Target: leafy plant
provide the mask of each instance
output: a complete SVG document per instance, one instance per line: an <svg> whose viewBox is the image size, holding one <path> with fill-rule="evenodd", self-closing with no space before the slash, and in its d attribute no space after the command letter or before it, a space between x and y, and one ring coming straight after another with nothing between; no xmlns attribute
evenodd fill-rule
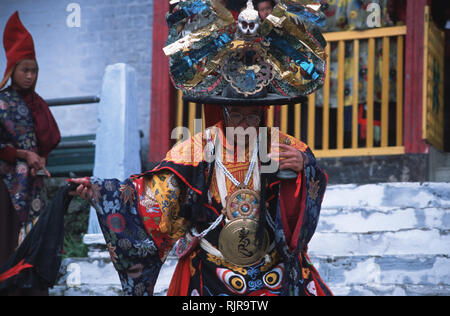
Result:
<svg viewBox="0 0 450 316"><path fill-rule="evenodd" d="M89 203L78 197L74 197L64 217L64 228L65 230L64 239L63 258L78 258L87 257L88 250L86 245L82 242L83 237L87 232L89 220L89 213L90 207ZM53 178L49 179L46 179L46 188L49 201L53 198L60 187L66 185L65 178Z"/></svg>
<svg viewBox="0 0 450 316"><path fill-rule="evenodd" d="M77 197L75 197L72 201L68 211L64 219L65 230L64 247L63 258L72 257L87 257L88 250L86 245L82 242L83 235L87 233L88 226L89 220L89 203Z"/></svg>

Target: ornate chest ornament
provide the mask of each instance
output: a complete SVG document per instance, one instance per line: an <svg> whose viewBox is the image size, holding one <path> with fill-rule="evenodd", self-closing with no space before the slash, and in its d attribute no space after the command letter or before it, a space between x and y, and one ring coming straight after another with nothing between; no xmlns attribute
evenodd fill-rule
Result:
<svg viewBox="0 0 450 316"><path fill-rule="evenodd" d="M249 188L248 184L256 164L257 164L257 158L258 148L256 147L252 157L247 175L243 183L239 183L234 177L218 159L216 163L220 169L238 188L235 192L225 198L226 202L223 212L227 222L225 226L222 230L219 237L219 250L222 254L225 260L237 266L245 267L253 265L261 261L264 257L269 247L269 236L267 231L265 231L264 240L261 247L257 246L256 234L258 227L258 223L260 204L260 196L258 192Z"/></svg>
<svg viewBox="0 0 450 316"><path fill-rule="evenodd" d="M256 234L258 226L258 222L255 220L243 217L245 218L239 218L229 222L222 230L219 239L219 249L225 259L237 266L244 267L255 265L263 259L269 247L269 238L268 233L266 230L262 247L258 248L256 242Z"/></svg>

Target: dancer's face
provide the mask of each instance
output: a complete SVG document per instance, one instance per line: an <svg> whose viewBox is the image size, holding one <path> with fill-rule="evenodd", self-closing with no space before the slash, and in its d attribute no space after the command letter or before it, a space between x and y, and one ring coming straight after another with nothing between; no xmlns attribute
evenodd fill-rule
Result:
<svg viewBox="0 0 450 316"><path fill-rule="evenodd" d="M252 106L247 106L239 107L235 106L231 107L230 106L225 108L225 120L227 128L227 137L233 137L228 139L228 143L233 141L236 146L243 148L249 147L249 140L253 141L257 136L259 127L262 119L263 111L264 111L262 107ZM234 134L228 136L228 128L232 128Z"/></svg>
<svg viewBox="0 0 450 316"><path fill-rule="evenodd" d="M232 107L228 107L225 109L226 117L226 122L228 127L242 127L245 129L249 127L253 127L257 128L260 124L263 110L261 107L253 106L244 106L240 107L234 106Z"/></svg>

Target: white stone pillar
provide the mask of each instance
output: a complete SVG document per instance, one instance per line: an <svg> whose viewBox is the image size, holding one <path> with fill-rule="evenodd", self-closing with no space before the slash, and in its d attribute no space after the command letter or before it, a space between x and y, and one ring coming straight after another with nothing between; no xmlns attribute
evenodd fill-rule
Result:
<svg viewBox="0 0 450 316"><path fill-rule="evenodd" d="M136 72L132 67L122 63L107 66L104 77L98 114L99 125L96 136L96 142L94 176L105 179L118 179L123 181L133 174L141 173L140 145L138 114ZM96 215L95 210L91 208L88 233L85 237L85 243L97 243L93 240L103 239Z"/></svg>

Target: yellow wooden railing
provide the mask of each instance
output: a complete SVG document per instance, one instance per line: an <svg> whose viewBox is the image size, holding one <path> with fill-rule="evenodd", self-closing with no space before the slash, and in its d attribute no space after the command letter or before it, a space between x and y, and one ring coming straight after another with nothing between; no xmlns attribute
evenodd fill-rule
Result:
<svg viewBox="0 0 450 316"><path fill-rule="evenodd" d="M365 31L349 31L324 34L329 45L327 46L328 66L330 62L330 48L333 43L337 43L338 57L338 76L337 95L330 95L330 76L327 77L323 89L323 99L322 148L317 149L315 143L315 130L316 94L310 95L308 105L308 125L307 142L318 157L333 157L404 154L403 139L403 110L404 42L404 38L406 34L406 27L394 27L390 28L381 28ZM360 51L360 45L361 41L368 41L366 108L367 115L366 120L367 136L364 144L360 144L358 130ZM374 122L375 88L375 64L376 58L375 41L380 38L383 42L382 63L381 130L381 140L378 146L374 146L374 134L375 126ZM390 47L391 39L395 39L397 44L396 95L396 120L395 124L396 134L395 146L389 146L388 137L389 118L390 60ZM353 77L353 95L351 131L351 145L348 149L344 147L344 112L345 102L344 81L348 74ZM330 142L329 138L330 132L330 98L337 98L337 113L336 148L330 148ZM345 57L346 45L351 45L353 42L353 75L345 73ZM294 120L298 120L297 113ZM302 136L296 133L296 137ZM286 112L286 108L281 110Z"/></svg>
<svg viewBox="0 0 450 316"><path fill-rule="evenodd" d="M317 98L316 94L309 95L308 104L297 104L290 109L286 106L281 106L279 111L280 119L280 130L288 133L304 141L313 149L316 156L321 158L359 156L405 154L403 143L404 67L404 44L406 32L406 25L398 27L380 28L364 31L350 31L325 33L324 36L328 43L327 47L328 65L330 64L330 48L332 44L337 45L338 55L338 76L337 95L332 95L330 88L330 76L327 76L323 89L323 104L316 104ZM368 41L368 58L366 102L367 136L363 145L358 133L359 127L358 117L359 101L360 45L362 41ZM375 62L380 62L376 55L376 39L383 39L383 49L381 58L382 68L381 127L381 135L380 142L375 144L374 140L375 122ZM390 47L391 41L395 41L397 46L396 53L397 62L396 69L396 97L395 144L389 144L389 103L393 101L389 100L390 83ZM192 134L194 130L194 119L202 116L199 112L201 108L192 103L183 104L181 92L178 92L176 111L176 126L187 126ZM353 95L351 131L351 146L344 146L344 122L345 90L344 81L347 75L353 76ZM330 101L333 97L337 99L336 143L333 149L330 145ZM353 45L353 74L345 74L345 59L346 45ZM274 126L277 108L270 107L268 115L268 126ZM323 118L320 126L316 126L316 113L318 105L323 108ZM319 127L322 131L321 146L316 146L316 131ZM302 112L307 114L307 118L300 117ZM301 111L303 106L307 106L307 111ZM306 135L302 135L302 131L306 131ZM307 125L302 129L302 123Z"/></svg>

